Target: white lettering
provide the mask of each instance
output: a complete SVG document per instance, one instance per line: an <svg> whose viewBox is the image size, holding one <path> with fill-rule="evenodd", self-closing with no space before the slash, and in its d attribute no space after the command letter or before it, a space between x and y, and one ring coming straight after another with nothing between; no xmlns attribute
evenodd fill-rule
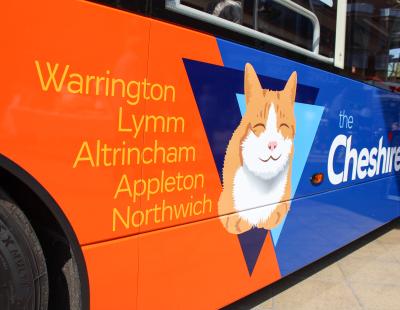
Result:
<svg viewBox="0 0 400 310"><path fill-rule="evenodd" d="M334 185L337 185L343 182L347 182L349 178L349 169L352 169L351 174L351 180L359 179L361 180L367 177L373 177L381 174L389 173L393 171L400 171L400 146L387 147L383 146L383 136L379 140L378 147L372 147L371 149L363 148L358 152L357 148L352 148L352 136L347 137L341 133L340 135L336 136L331 145L328 157L327 169L329 181ZM334 169L335 155L337 155L339 146L345 148L344 163L343 171L342 169L338 174Z"/></svg>
<svg viewBox="0 0 400 310"><path fill-rule="evenodd" d="M345 147L346 145L346 136L344 135L338 135L334 140L331 146L328 157L328 177L330 182L335 185L340 184L343 180L343 172L338 173L335 173L333 166L335 152L338 147L341 146Z"/></svg>

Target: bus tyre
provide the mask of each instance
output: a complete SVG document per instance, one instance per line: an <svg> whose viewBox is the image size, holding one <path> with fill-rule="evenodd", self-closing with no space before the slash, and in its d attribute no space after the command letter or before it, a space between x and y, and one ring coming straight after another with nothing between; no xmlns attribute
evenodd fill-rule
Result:
<svg viewBox="0 0 400 310"><path fill-rule="evenodd" d="M47 310L49 290L48 285L48 279L45 258L39 241L33 229L28 220L21 210L14 204L8 201L0 199L0 310Z"/></svg>

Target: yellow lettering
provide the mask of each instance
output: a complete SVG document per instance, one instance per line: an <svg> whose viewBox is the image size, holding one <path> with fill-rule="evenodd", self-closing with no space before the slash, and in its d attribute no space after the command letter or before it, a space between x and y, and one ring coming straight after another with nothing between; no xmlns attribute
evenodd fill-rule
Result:
<svg viewBox="0 0 400 310"><path fill-rule="evenodd" d="M77 94L82 94L83 92L83 78L80 74L74 73L73 73L69 75L69 78L72 79L76 78L78 80L70 80L67 84L67 90L72 93ZM74 89L73 85L74 87L75 84L77 87L78 88Z"/></svg>
<svg viewBox="0 0 400 310"><path fill-rule="evenodd" d="M140 122L138 123L136 119L136 116L134 115L132 115L132 119L135 131L134 134L134 138L137 138L138 135L143 123L144 118L143 114L140 118Z"/></svg>
<svg viewBox="0 0 400 310"><path fill-rule="evenodd" d="M175 87L173 86L165 86L164 89L164 96L163 100L166 101L168 100L168 90L170 90L170 98L171 102L175 102Z"/></svg>
<svg viewBox="0 0 400 310"><path fill-rule="evenodd" d="M179 132L184 133L185 129L185 122L183 117L168 117L167 121L167 125L166 132L171 132L171 128L173 124L173 132L178 132L178 127L180 124L180 128Z"/></svg>
<svg viewBox="0 0 400 310"><path fill-rule="evenodd" d="M130 207L129 205L126 212L126 216L125 221L118 209L114 208L113 211L113 232L117 231L116 230L116 223L117 217L118 217L120 221L126 229L128 229L130 225Z"/></svg>
<svg viewBox="0 0 400 310"><path fill-rule="evenodd" d="M56 75L60 64L56 63L53 68L52 65L48 62L46 62L47 70L49 74L49 76L46 83L44 80L42 72L39 61L35 60L35 63L39 78L41 85L43 91L48 91L51 84L53 85L54 89L58 92L60 92L62 88L65 78L69 69L69 65L66 65L62 74L61 80L57 81Z"/></svg>
<svg viewBox="0 0 400 310"><path fill-rule="evenodd" d="M124 128L122 124L123 112L123 111L122 107L119 107L118 120L118 131L121 132L130 132L133 130L130 128Z"/></svg>
<svg viewBox="0 0 400 310"><path fill-rule="evenodd" d="M95 163L94 163L93 159L88 142L86 141L85 140L82 144L77 156L73 165L73 168L76 168L79 162L84 161L89 161L91 166L94 167L95 167ZM83 155L83 154L85 150L85 155Z"/></svg>
<svg viewBox="0 0 400 310"><path fill-rule="evenodd" d="M121 178L117 189L114 196L114 199L117 199L120 193L122 193L127 192L130 198L131 196L132 198L132 194L128 179L126 175L127 174L123 174Z"/></svg>

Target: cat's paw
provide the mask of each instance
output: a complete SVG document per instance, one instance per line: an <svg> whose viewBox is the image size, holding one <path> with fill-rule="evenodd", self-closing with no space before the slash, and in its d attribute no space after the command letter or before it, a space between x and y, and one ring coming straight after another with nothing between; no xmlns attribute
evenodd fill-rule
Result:
<svg viewBox="0 0 400 310"><path fill-rule="evenodd" d="M290 209L290 203L286 202L281 202L283 203L278 204L274 211L272 212L270 216L266 221L259 224L258 227L270 230L274 228L280 224Z"/></svg>
<svg viewBox="0 0 400 310"><path fill-rule="evenodd" d="M220 218L222 223L224 227L229 233L234 234L240 234L245 232L251 229L252 225L247 222L247 221L243 219L237 214L234 214L230 215L224 216Z"/></svg>

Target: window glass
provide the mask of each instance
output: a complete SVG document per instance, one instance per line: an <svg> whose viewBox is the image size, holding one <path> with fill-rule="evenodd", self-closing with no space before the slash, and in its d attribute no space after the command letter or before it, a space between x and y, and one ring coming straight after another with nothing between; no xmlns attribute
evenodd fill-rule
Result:
<svg viewBox="0 0 400 310"><path fill-rule="evenodd" d="M350 74L357 78L372 84L394 91L400 92L400 68L399 64L400 48L400 3L395 0L349 0L347 10L347 23L345 65L345 70Z"/></svg>
<svg viewBox="0 0 400 310"><path fill-rule="evenodd" d="M271 0L260 0L258 9L257 30L264 33L269 34L289 42L310 50L312 49L312 45L313 29L311 21L303 16Z"/></svg>
<svg viewBox="0 0 400 310"><path fill-rule="evenodd" d="M142 13L145 11L146 1L142 1L122 0L91 0L91 1L110 6L129 11L141 12Z"/></svg>
<svg viewBox="0 0 400 310"><path fill-rule="evenodd" d="M253 15L254 1L224 0L181 0L181 4L187 5L188 6L213 15L248 27L253 28Z"/></svg>
<svg viewBox="0 0 400 310"><path fill-rule="evenodd" d="M272 0L181 0L182 4L243 25L284 40L312 51L313 31L313 26L310 20L297 12ZM333 58L334 50L334 42L336 23L336 5L330 0L295 0L294 2L315 14L319 20L320 26L320 54Z"/></svg>
<svg viewBox="0 0 400 310"><path fill-rule="evenodd" d="M259 0L257 27L259 31L272 35L312 51L313 27L311 20L296 12L286 7L271 0ZM314 0L298 0L293 1L316 15L320 24L320 54L333 58L334 50L334 43L336 23L336 5L329 5L325 3L328 1Z"/></svg>

